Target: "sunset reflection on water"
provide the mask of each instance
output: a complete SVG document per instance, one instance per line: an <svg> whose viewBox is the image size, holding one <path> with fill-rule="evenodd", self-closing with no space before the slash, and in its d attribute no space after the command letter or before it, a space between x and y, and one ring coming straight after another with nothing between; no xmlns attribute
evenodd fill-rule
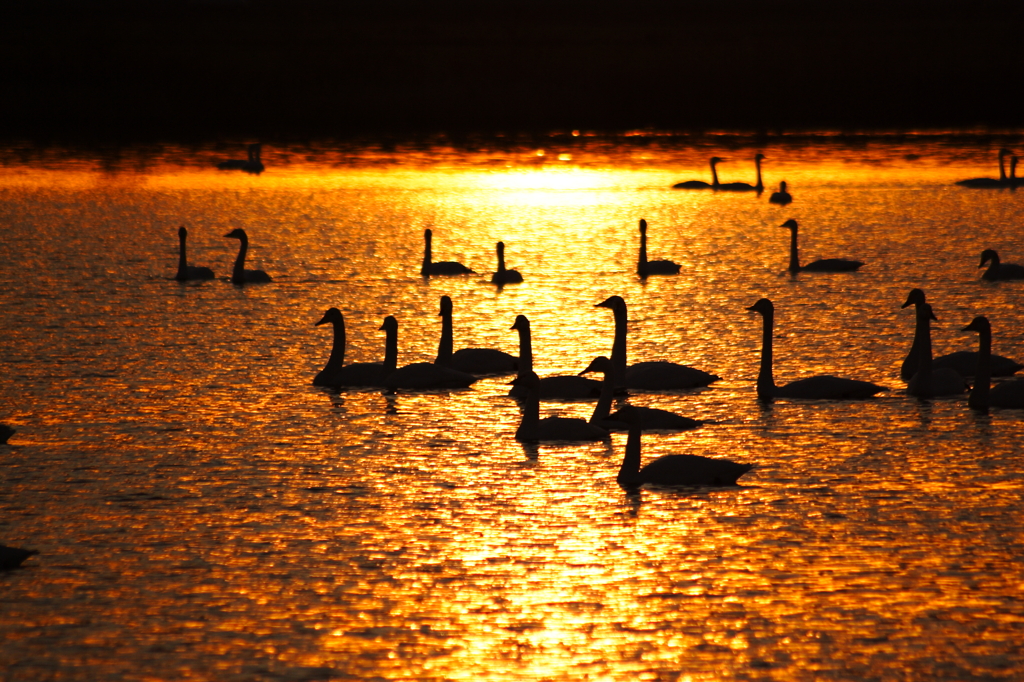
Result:
<svg viewBox="0 0 1024 682"><path fill-rule="evenodd" d="M382 149L263 147L264 174L219 172L212 149L167 148L115 163L41 155L40 165L8 163L0 172L6 256L0 263L0 303L5 311L0 419L19 431L0 452L0 542L41 550L21 570L0 575L0 654L8 679L320 680L325 679L606 679L610 680L1014 679L1022 664L1021 412L970 413L963 398L922 402L905 395L898 368L912 340L913 314L898 308L911 287L925 288L940 320L932 329L936 355L974 347L977 338L958 331L979 313L993 320L996 353L1024 359L1022 284L980 282L976 265L982 248L998 248L1006 261L1024 261L1022 191L978 192L952 186L957 179L995 173L993 150L929 137L849 143L826 136L800 147L708 136L695 145L648 139L640 146L583 136L518 147ZM521 414L504 377L486 377L467 390L388 394L373 390L334 392L309 385L329 355L331 331L313 325L331 305L343 310L348 332L347 363L381 360L385 315L399 320L399 364L432 360L438 349L440 296L453 298L455 347L482 346L517 353L516 314L530 318L538 374L575 374L612 348L613 315L595 305L614 293L629 305L629 362L664 359L696 366L724 377L705 390L631 394L629 403L666 408L710 423L692 432L644 434L643 460L671 453L701 454L755 464L737 488L625 492L615 483L626 435L591 444L521 444L513 438ZM745 309L763 296L776 302L776 380L828 373L874 381L891 390L866 402L755 401L761 321ZM671 190L672 182L707 176L707 157L720 154L722 180L752 182L755 152L764 152L767 193L786 179L795 203L782 209L755 195ZM789 217L800 220L803 257L855 257L867 264L855 274L786 274ZM238 226L249 232L249 263L272 274L273 284L234 287L228 280L238 243L222 236ZM636 273L639 218L648 220L651 257L680 262L681 274L640 280ZM435 259L465 262L477 275L423 279L419 270L425 228L433 229ZM218 280L174 283L178 225L188 226L190 261L213 268ZM498 240L525 281L499 288L490 283ZM592 402L544 403L542 413L588 418Z"/></svg>

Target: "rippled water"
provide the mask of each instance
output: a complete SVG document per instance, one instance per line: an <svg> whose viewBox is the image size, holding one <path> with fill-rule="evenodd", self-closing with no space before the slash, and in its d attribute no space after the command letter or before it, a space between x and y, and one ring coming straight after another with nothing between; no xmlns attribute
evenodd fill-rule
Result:
<svg viewBox="0 0 1024 682"><path fill-rule="evenodd" d="M997 248L1005 261L1024 261L1024 191L966 191L953 180L993 174L996 147L956 136L852 140L824 136L798 145L714 137L689 140L652 136L469 148L444 145L264 148L267 171L258 177L212 169L218 149L167 147L96 160L86 154L5 149L0 174L2 365L0 420L19 430L0 451L0 542L40 550L21 570L0 574L0 680L556 680L1021 679L1024 633L1024 412L973 414L963 398L924 402L905 396L898 368L912 340L912 313L898 309L912 286L925 289L936 310L935 353L975 347L977 336L958 331L979 313L993 321L996 353L1024 358L1024 282L984 283L976 267L982 249ZM647 490L629 496L614 482L626 437L599 444L522 446L513 437L520 414L502 378L483 379L470 390L426 393L332 392L309 384L329 354L330 329L312 326L331 305L347 316L350 362L380 359L385 315L399 318L400 363L433 359L439 332L439 297L454 299L456 346L490 346L516 352L515 315L531 318L538 373L575 372L612 347L612 313L593 305L616 293L629 304L631 361L670 358L724 376L708 390L629 397L715 423L689 433L645 435L644 460L666 453L702 454L755 463L737 489ZM744 309L765 295L777 304L776 379L826 372L874 381L893 389L868 402L756 402L760 320ZM673 181L705 177L707 156L726 156L721 179L752 181L752 155L764 151L766 184L787 180L796 201L783 209L753 195L672 191ZM787 276L787 217L800 221L803 258L854 257L867 263L857 274ZM251 235L250 262L274 276L273 284L236 287L227 280L238 243L221 236L237 226ZM681 262L682 274L640 282L634 273L638 218L650 222L651 256ZM424 281L419 275L423 229L435 231L435 258L462 260L481 275ZM190 229L190 261L213 268L219 279L182 285L173 280L179 224ZM488 283L498 239L526 281L498 290ZM589 416L590 403L549 404L545 412Z"/></svg>

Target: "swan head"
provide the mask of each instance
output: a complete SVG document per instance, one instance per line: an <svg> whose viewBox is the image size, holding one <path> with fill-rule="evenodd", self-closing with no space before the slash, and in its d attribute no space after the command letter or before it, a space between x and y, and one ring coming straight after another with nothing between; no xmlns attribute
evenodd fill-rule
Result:
<svg viewBox="0 0 1024 682"><path fill-rule="evenodd" d="M625 310L626 306L624 299L617 295L613 295L602 302L594 305L597 307L603 307L611 309L614 311Z"/></svg>
<svg viewBox="0 0 1024 682"><path fill-rule="evenodd" d="M784 227L794 231L798 229L798 222L793 219L789 219L779 227Z"/></svg>
<svg viewBox="0 0 1024 682"><path fill-rule="evenodd" d="M998 156L1001 158L1006 156L1007 155L1011 154L1011 151L1007 148L1001 148L998 153Z"/></svg>
<svg viewBox="0 0 1024 682"><path fill-rule="evenodd" d="M516 317L513 326L512 324L511 330L528 331L530 330L530 323L527 317L521 314Z"/></svg>
<svg viewBox="0 0 1024 682"><path fill-rule="evenodd" d="M326 311L321 319L313 326L320 326L329 323L344 323L343 315L340 310L334 307L331 307Z"/></svg>
<svg viewBox="0 0 1024 682"><path fill-rule="evenodd" d="M446 295L442 295L440 301L440 311L438 315L443 317L446 316L451 316L453 311L453 306L451 298Z"/></svg>
<svg viewBox="0 0 1024 682"><path fill-rule="evenodd" d="M639 224L639 230L641 234L645 234L647 229L647 223L645 219L640 219Z"/></svg>
<svg viewBox="0 0 1024 682"><path fill-rule="evenodd" d="M781 181L780 184L780 193L786 193L787 191L787 185L786 181Z"/></svg>
<svg viewBox="0 0 1024 682"><path fill-rule="evenodd" d="M762 298L755 303L754 305L747 308L748 311L757 312L766 316L774 314L774 305L768 298Z"/></svg>
<svg viewBox="0 0 1024 682"><path fill-rule="evenodd" d="M582 371L577 376L582 376L588 373L595 372L599 372L609 374L613 371L613 366L609 358L605 356L598 356Z"/></svg>
<svg viewBox="0 0 1024 682"><path fill-rule="evenodd" d="M923 305L926 303L925 294L920 288L915 288L910 291L906 300L900 309L904 309L912 305Z"/></svg>
<svg viewBox="0 0 1024 682"><path fill-rule="evenodd" d="M187 232L186 227L182 226L178 228L178 233L179 239L180 239L184 240L187 236Z"/></svg>
<svg viewBox="0 0 1024 682"><path fill-rule="evenodd" d="M715 157L711 157L710 162L711 165L714 166L723 161L725 160L721 158L716 156Z"/></svg>
<svg viewBox="0 0 1024 682"><path fill-rule="evenodd" d="M499 241L496 246L497 253L500 255L504 255L505 246L503 242Z"/></svg>
<svg viewBox="0 0 1024 682"><path fill-rule="evenodd" d="M971 323L962 329L961 331L975 331L981 333L991 333L991 327L988 319L984 316L978 316L973 319Z"/></svg>
<svg viewBox="0 0 1024 682"><path fill-rule="evenodd" d="M992 249L987 249L982 252L980 261L979 268L983 267L991 260L995 264L999 264L999 257L996 251Z"/></svg>
<svg viewBox="0 0 1024 682"><path fill-rule="evenodd" d="M432 230L428 228L424 230L424 237L427 243L430 243L432 239Z"/></svg>
<svg viewBox="0 0 1024 682"><path fill-rule="evenodd" d="M397 331L398 327L397 321L395 317L388 315L384 320L379 330L390 331Z"/></svg>
<svg viewBox="0 0 1024 682"><path fill-rule="evenodd" d="M755 158L755 162L759 162L766 159L766 157L761 153L757 153L754 158Z"/></svg>
<svg viewBox="0 0 1024 682"><path fill-rule="evenodd" d="M507 385L516 386L523 386L528 389L538 389L540 385L540 380L536 373L532 371L529 371L517 377Z"/></svg>
<svg viewBox="0 0 1024 682"><path fill-rule="evenodd" d="M246 232L242 228L237 228L224 235L225 238L234 238L242 240L246 240L247 238Z"/></svg>

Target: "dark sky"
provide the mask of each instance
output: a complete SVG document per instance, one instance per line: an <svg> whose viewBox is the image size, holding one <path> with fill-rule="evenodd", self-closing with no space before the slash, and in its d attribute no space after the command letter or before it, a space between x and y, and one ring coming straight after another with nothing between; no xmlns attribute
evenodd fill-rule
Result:
<svg viewBox="0 0 1024 682"><path fill-rule="evenodd" d="M581 129L611 131L644 127L691 131L707 129L784 130L823 128L858 130L1022 125L1020 74L1024 3L1015 1L852 2L836 8L834 2L718 0L546 2L500 0L351 3L292 0L177 2L64 1L5 3L0 18L0 138L48 140L186 140L258 137L265 140L341 138L367 134L406 134Z"/></svg>

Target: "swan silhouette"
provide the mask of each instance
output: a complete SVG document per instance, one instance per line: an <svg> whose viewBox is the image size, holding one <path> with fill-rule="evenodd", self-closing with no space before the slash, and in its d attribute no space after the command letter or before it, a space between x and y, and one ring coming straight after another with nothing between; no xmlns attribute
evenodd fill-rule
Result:
<svg viewBox="0 0 1024 682"><path fill-rule="evenodd" d="M317 374L313 381L314 386L343 387L366 387L383 386L384 379L396 369L397 353L397 344L390 358L387 351L390 344L385 343L385 363L354 363L344 366L344 358L346 350L346 335L344 317L339 309L332 307L326 311L322 318L315 326L331 323L333 327L333 346L328 362L322 371Z"/></svg>
<svg viewBox="0 0 1024 682"><path fill-rule="evenodd" d="M759 373L757 380L757 394L760 401L769 402L776 398L842 400L866 399L888 389L869 382L836 377L829 375L820 375L798 380L782 386L776 386L773 375L773 349L774 305L769 299L762 298L746 310L760 313L763 318L763 339Z"/></svg>
<svg viewBox="0 0 1024 682"><path fill-rule="evenodd" d="M769 203L784 206L790 204L792 201L792 196L787 190L787 183L781 180L780 184L779 191L772 194L769 199Z"/></svg>
<svg viewBox="0 0 1024 682"><path fill-rule="evenodd" d="M598 399L601 392L601 382L575 375L558 375L540 378L537 390L539 400L573 401ZM511 329L519 332L519 353L518 378L533 372L533 362L530 320L523 315L517 315ZM524 383L512 387L507 395L517 398L525 398L528 393Z"/></svg>
<svg viewBox="0 0 1024 682"><path fill-rule="evenodd" d="M1004 158L1011 153L1007 148L1001 148L998 153L999 175L999 179L989 178L975 178L958 181L954 184L964 187L985 189L992 188L999 188L1007 186L1007 178L1004 163Z"/></svg>
<svg viewBox="0 0 1024 682"><path fill-rule="evenodd" d="M991 325L985 316L978 316L962 331L975 331L979 333L979 357L978 370L973 388L968 399L968 404L971 409L985 412L990 407L1017 409L1024 409L1024 379L1016 379L998 384L994 387L990 387Z"/></svg>
<svg viewBox="0 0 1024 682"><path fill-rule="evenodd" d="M614 313L615 332L611 357L616 388L655 390L689 389L706 386L720 379L718 376L684 365L663 361L652 361L642 362L629 366L627 360L627 309L625 301L619 296L612 296L594 307L610 308Z"/></svg>
<svg viewBox="0 0 1024 682"><path fill-rule="evenodd" d="M925 302L916 306L916 320L915 343L919 349L917 356L918 366L908 383L907 393L925 399L943 396L964 394L969 388L964 378L952 368L933 368L930 328L930 320L937 320L930 305Z"/></svg>
<svg viewBox="0 0 1024 682"><path fill-rule="evenodd" d="M248 156L247 160L232 159L223 161L217 164L218 168L222 170L240 170L257 175L265 170L264 165L261 160L261 144L255 143L249 145L247 150Z"/></svg>
<svg viewBox="0 0 1024 682"><path fill-rule="evenodd" d="M611 407L614 393L613 366L610 360L604 356L598 356L580 373L600 372L604 374L600 397L589 422L611 431L625 431L630 429L622 414L625 407L611 414ZM637 406L630 406L640 417L641 430L683 431L696 428L703 425L702 421L691 419L666 410Z"/></svg>
<svg viewBox="0 0 1024 682"><path fill-rule="evenodd" d="M681 266L678 264L669 260L657 260L649 261L647 257L647 221L642 218L639 222L640 242L638 259L637 272L640 277L645 278L650 275L669 274L678 274Z"/></svg>
<svg viewBox="0 0 1024 682"><path fill-rule="evenodd" d="M764 185L762 180L761 167L761 161L765 158L763 154L757 153L754 158L756 169L756 184L752 185L743 182L725 183L719 184L715 189L722 191L743 192L754 191L759 194L764 191Z"/></svg>
<svg viewBox="0 0 1024 682"><path fill-rule="evenodd" d="M711 157L710 162L712 181L710 184L706 182L697 180L686 181L674 184L673 189L718 189L720 185L718 179L716 165L723 160L718 157Z"/></svg>
<svg viewBox="0 0 1024 682"><path fill-rule="evenodd" d="M432 262L432 229L426 229L424 233L425 245L423 263L421 269L421 275L425 277L437 275L450 275L475 274L475 272L460 263L452 261Z"/></svg>
<svg viewBox="0 0 1024 682"><path fill-rule="evenodd" d="M507 374L517 371L518 358L502 351L488 348L465 348L453 353L453 307L451 298L445 294L440 300L440 310L439 315L442 319L442 330L435 364L470 374L494 375Z"/></svg>
<svg viewBox="0 0 1024 682"><path fill-rule="evenodd" d="M19 567L28 557L40 553L35 550L28 550L4 545L0 543L0 570L10 570Z"/></svg>
<svg viewBox="0 0 1024 682"><path fill-rule="evenodd" d="M5 424L0 423L0 445L7 443L10 437L16 433L16 430L9 426Z"/></svg>
<svg viewBox="0 0 1024 682"><path fill-rule="evenodd" d="M578 418L548 417L541 419L539 415L539 379L535 373L531 371L519 376L511 382L511 386L524 388L526 392L522 418L515 435L516 440L527 441L568 440L579 441L594 441L605 440L610 436L608 431Z"/></svg>
<svg viewBox="0 0 1024 682"><path fill-rule="evenodd" d="M503 242L499 241L496 247L498 266L497 271L492 275L491 282L500 286L509 283L519 283L523 281L522 274L513 269L506 269L505 263L504 252L505 246Z"/></svg>
<svg viewBox="0 0 1024 682"><path fill-rule="evenodd" d="M245 260L248 249L248 238L246 233L243 229L237 228L223 236L229 238L239 239L240 245L238 256L236 258L233 268L231 282L237 285L249 283L267 283L272 281L271 277L263 270L259 270L245 269Z"/></svg>
<svg viewBox="0 0 1024 682"><path fill-rule="evenodd" d="M179 262L175 280L180 281L213 279L215 276L211 269L203 266L191 266L187 264L186 244L187 238L187 231L185 227L181 226L178 231L179 241Z"/></svg>
<svg viewBox="0 0 1024 682"><path fill-rule="evenodd" d="M629 425L625 454L616 479L619 485L630 490L646 484L669 486L735 486L739 478L752 469L754 465L695 455L664 455L641 467L642 416L635 406L626 406L619 411L622 417Z"/></svg>
<svg viewBox="0 0 1024 682"><path fill-rule="evenodd" d="M417 362L396 369L386 376L382 383L391 392L401 389L420 390L466 388L478 380L472 375L428 362ZM387 316L381 328L386 331L386 344L385 365L397 366L397 338L398 322L393 316Z"/></svg>
<svg viewBox="0 0 1024 682"><path fill-rule="evenodd" d="M953 370L962 377L973 377L977 374L980 356L979 352L967 351L957 351L934 359L931 366L935 369L949 368ZM919 369L921 348L923 340L921 326L916 324L914 340L910 350L902 364L900 375L902 380L909 381ZM1009 358L998 355L990 355L990 376L1008 376L1024 368L1024 366ZM905 303L900 307L904 309L912 305L919 306L926 303L925 293L920 288L911 289Z"/></svg>
<svg viewBox="0 0 1024 682"><path fill-rule="evenodd" d="M983 274L981 278L992 281L1001 280L1024 279L1024 266L1012 263L1001 264L998 253L992 249L985 249L981 255L981 261L978 267L984 267L986 263L991 263Z"/></svg>
<svg viewBox="0 0 1024 682"><path fill-rule="evenodd" d="M848 272L855 271L865 263L859 261L840 259L821 259L803 266L799 265L798 238L798 223L793 219L789 219L780 226L789 229L791 233L790 246L790 260L788 269L790 273L805 272Z"/></svg>

